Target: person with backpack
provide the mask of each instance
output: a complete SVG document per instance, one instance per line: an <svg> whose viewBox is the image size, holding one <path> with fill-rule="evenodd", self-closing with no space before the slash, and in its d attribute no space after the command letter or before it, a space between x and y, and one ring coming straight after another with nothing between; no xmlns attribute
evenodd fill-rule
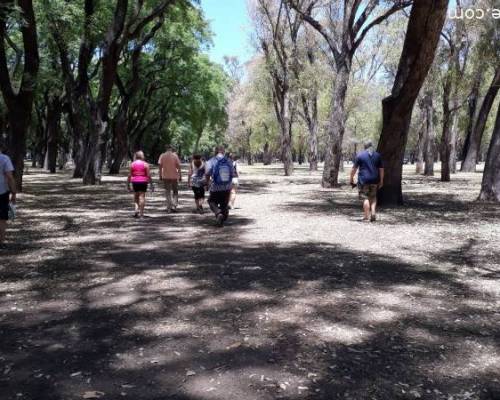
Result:
<svg viewBox="0 0 500 400"><path fill-rule="evenodd" d="M200 155L193 155L193 158L189 168L188 179L188 184L193 190L196 207L196 212L203 214L203 204L205 197L205 166L203 161Z"/></svg>
<svg viewBox="0 0 500 400"><path fill-rule="evenodd" d="M364 146L365 150L361 152L357 155L351 172L350 179L351 186L355 188L354 178L359 168L358 179L359 198L363 203L363 208L364 214L363 221L368 221L375 222L377 219L376 215L377 199L377 191L384 186L384 169L382 159L380 154L374 150L373 145L371 141L367 141Z"/></svg>
<svg viewBox="0 0 500 400"><path fill-rule="evenodd" d="M217 225L222 227L227 219L229 212L228 206L232 185L232 181L234 174L234 167L232 161L225 156L225 150L223 146L217 146L215 150L216 155L207 162L205 168L205 172L206 184L210 192L208 203L216 218Z"/></svg>
<svg viewBox="0 0 500 400"><path fill-rule="evenodd" d="M129 191L134 191L134 197L135 211L134 218L144 218L145 197L148 187L148 183L152 182L150 168L149 164L144 161L144 153L141 151L137 151L134 156L134 162L131 164L127 181L127 186Z"/></svg>

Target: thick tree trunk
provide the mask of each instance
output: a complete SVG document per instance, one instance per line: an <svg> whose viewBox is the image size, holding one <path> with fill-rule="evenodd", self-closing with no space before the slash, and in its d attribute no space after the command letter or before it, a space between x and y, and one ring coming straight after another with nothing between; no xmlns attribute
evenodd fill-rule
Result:
<svg viewBox="0 0 500 400"><path fill-rule="evenodd" d="M322 182L322 187L334 187L338 185L338 178L342 154L342 145L345 128L345 102L350 72L350 59L338 68L333 87L332 93L330 117L323 175Z"/></svg>
<svg viewBox="0 0 500 400"><path fill-rule="evenodd" d="M429 176L434 176L434 167L436 151L435 142L436 144L436 136L434 126L434 119L433 95L431 92L427 92L425 98L426 127L426 138L424 156L425 167L424 170L424 175Z"/></svg>
<svg viewBox="0 0 500 400"><path fill-rule="evenodd" d="M482 139L488 117L496 96L500 88L500 66L497 66L493 80L487 92L483 101L477 118L475 122L474 127L467 150L465 157L462 162L461 171L464 172L474 172L476 168L476 164L478 160Z"/></svg>
<svg viewBox="0 0 500 400"><path fill-rule="evenodd" d="M403 204L402 187L402 172L403 161L413 107L416 99L433 61L441 30L445 20L448 2L447 0L436 0L431 2L423 1L413 3L408 24L404 45L391 95L383 100L383 125L378 149L384 161L385 171L384 187L379 191L379 202L386 205Z"/></svg>
<svg viewBox="0 0 500 400"><path fill-rule="evenodd" d="M478 200L500 202L500 103L497 112L496 120L489 148L484 171L481 190Z"/></svg>
<svg viewBox="0 0 500 400"><path fill-rule="evenodd" d="M23 15L23 22L20 26L24 51L24 63L19 86L15 90L10 78L9 66L5 47L7 26L6 26L8 14L6 10L0 11L0 89L7 107L10 130L9 152L15 168L14 175L18 189L22 191L22 180L24 169L24 160L26 149L26 136L31 120L32 109L39 67L38 42L35 17L32 0L18 0L17 5Z"/></svg>

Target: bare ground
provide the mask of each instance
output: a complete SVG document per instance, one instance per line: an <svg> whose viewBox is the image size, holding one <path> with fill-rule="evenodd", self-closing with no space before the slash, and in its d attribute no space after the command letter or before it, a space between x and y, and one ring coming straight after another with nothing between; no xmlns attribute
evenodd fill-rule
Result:
<svg viewBox="0 0 500 400"><path fill-rule="evenodd" d="M405 179L406 207L382 210L378 223L362 224L356 193L346 186L333 191L319 189L319 176L300 169L293 178L282 178L279 167L243 167L244 178L235 209L226 228L215 229L211 215L193 215L191 195L184 187L179 215L165 215L162 194L149 195L146 220L131 219L130 196L124 189L124 177L106 177L101 187L84 187L64 173L53 176L33 171L26 177L25 193L19 199L19 218L11 225L9 247L0 251L0 399L80 399L84 398L153 400L362 399L500 399L500 207L476 203L481 174L455 174L452 183L439 183L437 178L416 177L408 169Z"/></svg>

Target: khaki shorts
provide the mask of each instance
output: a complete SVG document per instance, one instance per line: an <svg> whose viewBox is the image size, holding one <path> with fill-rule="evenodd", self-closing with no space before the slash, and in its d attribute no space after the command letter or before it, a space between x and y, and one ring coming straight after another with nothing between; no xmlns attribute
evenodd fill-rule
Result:
<svg viewBox="0 0 500 400"><path fill-rule="evenodd" d="M361 185L359 189L359 199L364 201L365 200L376 200L377 196L378 185L376 184L369 184L365 185Z"/></svg>

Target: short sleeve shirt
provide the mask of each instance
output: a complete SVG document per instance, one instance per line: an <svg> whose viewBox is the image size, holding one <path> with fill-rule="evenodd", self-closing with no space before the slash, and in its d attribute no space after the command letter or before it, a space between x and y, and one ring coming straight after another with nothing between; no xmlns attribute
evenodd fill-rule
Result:
<svg viewBox="0 0 500 400"><path fill-rule="evenodd" d="M7 180L6 175L7 172L13 172L14 168L11 160L7 155L0 153L0 194L4 194L10 191Z"/></svg>
<svg viewBox="0 0 500 400"><path fill-rule="evenodd" d="M377 152L370 152L365 150L359 153L356 158L354 165L355 167L359 168L358 182L362 185L375 184L380 183L380 176L379 169L383 168L383 165L381 155Z"/></svg>
<svg viewBox="0 0 500 400"><path fill-rule="evenodd" d="M168 151L160 156L158 163L162 168L162 174L161 179L166 179L175 180L179 178L180 164L180 160L176 153Z"/></svg>
<svg viewBox="0 0 500 400"><path fill-rule="evenodd" d="M214 157L207 161L206 166L205 164L206 175L212 177L213 173L213 170L218 160L224 158L224 155L218 154L218 155ZM209 190L212 192L229 191L231 190L232 186L232 182L230 182L226 184L220 184L216 185L212 180ZM231 160L230 163L232 163Z"/></svg>

